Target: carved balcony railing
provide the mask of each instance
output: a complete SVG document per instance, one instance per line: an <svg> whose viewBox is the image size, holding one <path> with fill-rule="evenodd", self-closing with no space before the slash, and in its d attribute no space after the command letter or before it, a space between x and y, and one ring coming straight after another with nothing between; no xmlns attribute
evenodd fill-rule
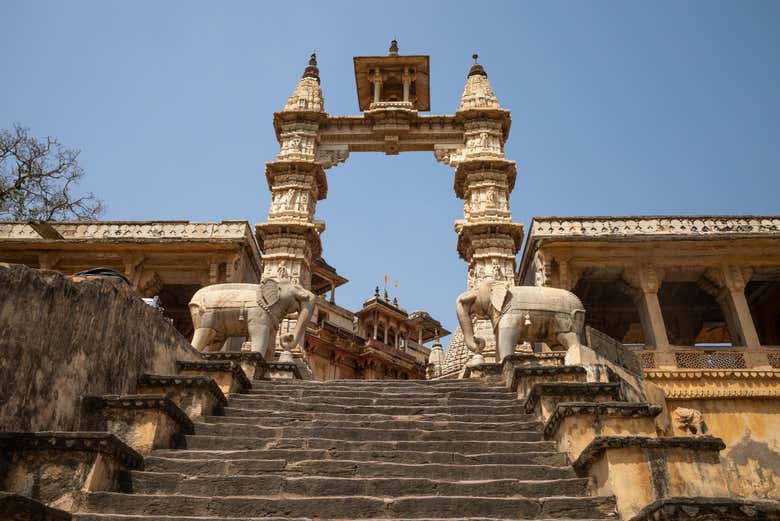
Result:
<svg viewBox="0 0 780 521"><path fill-rule="evenodd" d="M766 349L767 355L768 360L771 367L776 369L780 369L780 347L773 347Z"/></svg>
<svg viewBox="0 0 780 521"><path fill-rule="evenodd" d="M708 348L686 347L674 347L670 350L674 356L675 367L679 369L752 369L746 354L746 349L742 347ZM658 369L657 355L658 351L652 348L636 349L635 354L638 358L643 369ZM780 370L780 347L779 346L764 347L770 367Z"/></svg>

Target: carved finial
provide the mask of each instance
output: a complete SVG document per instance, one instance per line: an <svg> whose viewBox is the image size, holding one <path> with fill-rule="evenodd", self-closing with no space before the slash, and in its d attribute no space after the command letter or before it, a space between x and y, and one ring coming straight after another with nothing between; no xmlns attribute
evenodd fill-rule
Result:
<svg viewBox="0 0 780 521"><path fill-rule="evenodd" d="M397 297L394 297L393 299L393 303L396 307L398 306L398 302Z"/></svg>
<svg viewBox="0 0 780 521"><path fill-rule="evenodd" d="M487 75L482 65L478 63L478 53L473 53L472 58L474 59L474 63L471 68L467 76L468 77L475 75L479 75L483 76L487 78Z"/></svg>
<svg viewBox="0 0 780 521"><path fill-rule="evenodd" d="M389 296L386 287L384 290L384 299L385 301L389 300Z"/></svg>
<svg viewBox="0 0 780 521"><path fill-rule="evenodd" d="M308 77L315 78L319 84L320 81L319 72L317 65L316 54L316 49L311 55L307 66L303 74L304 78Z"/></svg>
<svg viewBox="0 0 780 521"><path fill-rule="evenodd" d="M379 286L376 286L375 289L374 296L378 298L380 295L379 290Z"/></svg>
<svg viewBox="0 0 780 521"><path fill-rule="evenodd" d="M398 56L398 43L396 39L393 39L391 42L388 55L391 56Z"/></svg>

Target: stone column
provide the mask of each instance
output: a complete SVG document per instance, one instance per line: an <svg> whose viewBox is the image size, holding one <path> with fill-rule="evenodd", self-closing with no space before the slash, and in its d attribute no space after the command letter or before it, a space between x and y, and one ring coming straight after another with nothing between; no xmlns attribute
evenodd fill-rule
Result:
<svg viewBox="0 0 780 521"><path fill-rule="evenodd" d="M669 343L658 296L658 291L661 285L663 274L650 265L642 265L630 269L625 272L623 277L631 289L630 295L633 297L638 309L645 339L646 346L652 345L655 349L656 367L676 367L676 359Z"/></svg>
<svg viewBox="0 0 780 521"><path fill-rule="evenodd" d="M402 79L403 79L403 102L410 102L410 89L412 78L412 76L408 68L405 68Z"/></svg>
<svg viewBox="0 0 780 521"><path fill-rule="evenodd" d="M468 266L467 286L472 289L488 278L514 286L515 259L523 238L523 225L512 222L509 204L509 197L514 187L516 175L516 163L504 158L504 143L507 138L510 120L509 111L502 109L495 96L482 66L476 63L470 70L456 117L464 128L464 143L461 149L446 156L449 164L456 167L454 186L456 196L464 200L464 219L456 221L455 229L458 234L458 253ZM489 320L478 320L475 324L475 334L487 340L483 355L486 361L495 361L495 340Z"/></svg>
<svg viewBox="0 0 780 521"><path fill-rule="evenodd" d="M720 305L726 321L732 341L732 345L746 347L746 365L751 368L757 368L768 369L770 365L765 351L761 345L745 294L745 288L752 274L752 269L729 265L725 265L718 268L708 269L705 273L705 278L715 284L709 288Z"/></svg>
<svg viewBox="0 0 780 521"><path fill-rule="evenodd" d="M256 225L256 235L259 247L263 252L262 263L263 277L275 277L288 280L310 290L312 264L322 253L320 234L325 230L324 222L314 220L317 201L325 199L327 195L327 181L317 148L319 125L327 117L324 107L316 58L313 54L308 66L282 111L274 113L274 126L280 147L277 159L266 164L266 177L272 198L267 221ZM293 330L295 320L284 319L279 331Z"/></svg>

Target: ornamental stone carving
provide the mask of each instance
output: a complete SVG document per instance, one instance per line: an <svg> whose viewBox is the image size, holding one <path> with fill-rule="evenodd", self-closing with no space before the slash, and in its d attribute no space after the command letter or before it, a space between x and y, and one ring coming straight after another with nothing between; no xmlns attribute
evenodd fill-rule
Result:
<svg viewBox="0 0 780 521"><path fill-rule="evenodd" d="M731 235L750 235L780 233L780 218L752 216L740 217L707 216L697 217L676 216L668 217L637 217L571 218L564 219L552 218L535 218L533 224L532 233L535 237L550 236L592 236L659 235L670 236Z"/></svg>

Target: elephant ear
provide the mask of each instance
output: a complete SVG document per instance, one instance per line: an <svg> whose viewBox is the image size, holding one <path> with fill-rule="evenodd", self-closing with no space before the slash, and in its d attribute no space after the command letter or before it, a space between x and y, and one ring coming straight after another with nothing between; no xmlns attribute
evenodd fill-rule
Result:
<svg viewBox="0 0 780 521"><path fill-rule="evenodd" d="M263 304L267 307L273 306L279 299L280 289L277 281L272 279L266 279L261 281L257 292L257 298L258 302Z"/></svg>
<svg viewBox="0 0 780 521"><path fill-rule="evenodd" d="M492 306L495 310L499 312L503 309L507 296L509 292L509 288L508 284L504 283L493 283L489 284L490 288L490 301Z"/></svg>

